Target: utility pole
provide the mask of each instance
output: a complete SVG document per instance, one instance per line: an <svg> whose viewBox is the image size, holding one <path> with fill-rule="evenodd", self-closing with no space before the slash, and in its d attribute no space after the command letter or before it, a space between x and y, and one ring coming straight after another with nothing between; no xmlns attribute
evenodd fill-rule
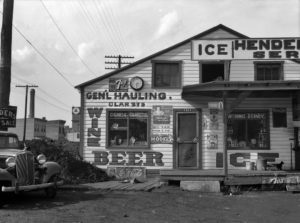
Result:
<svg viewBox="0 0 300 223"><path fill-rule="evenodd" d="M117 64L118 66L117 68L115 67L105 67L105 69L119 69L122 67L122 64L131 64L131 62L125 62L121 60L124 59L132 59L135 57L131 56L123 56L120 55L116 56L105 56L105 58L110 58L117 59L117 61L105 61L105 64Z"/></svg>
<svg viewBox="0 0 300 223"><path fill-rule="evenodd" d="M27 106L28 92L28 88L35 88L39 86L36 85L16 85L16 87L24 87L26 88L25 99L25 109L24 122L23 137L23 143L25 143L26 135L26 127L27 121L26 123L27 117Z"/></svg>
<svg viewBox="0 0 300 223"><path fill-rule="evenodd" d="M13 12L14 0L4 0L3 3L3 15L1 35L1 50L0 73L0 108L9 106L10 89L11 79L11 57L12 35L12 30Z"/></svg>

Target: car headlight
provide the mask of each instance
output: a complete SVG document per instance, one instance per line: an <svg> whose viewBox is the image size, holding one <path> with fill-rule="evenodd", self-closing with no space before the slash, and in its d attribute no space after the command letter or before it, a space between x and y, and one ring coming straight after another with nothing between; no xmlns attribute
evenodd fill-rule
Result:
<svg viewBox="0 0 300 223"><path fill-rule="evenodd" d="M40 164L44 164L46 162L46 158L45 155L41 154L37 156L37 160L39 163Z"/></svg>
<svg viewBox="0 0 300 223"><path fill-rule="evenodd" d="M16 165L15 158L16 157L8 157L5 162L8 167L14 167Z"/></svg>

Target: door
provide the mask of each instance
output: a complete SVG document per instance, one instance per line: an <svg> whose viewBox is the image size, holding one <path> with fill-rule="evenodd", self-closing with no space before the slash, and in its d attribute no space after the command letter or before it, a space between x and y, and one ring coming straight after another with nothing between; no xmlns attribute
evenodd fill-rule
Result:
<svg viewBox="0 0 300 223"><path fill-rule="evenodd" d="M175 159L176 168L181 169L200 169L201 167L200 139L199 128L200 124L199 122L200 112L196 111L188 110L186 111L175 111L175 116L174 114L176 124L175 135L175 155L174 159Z"/></svg>

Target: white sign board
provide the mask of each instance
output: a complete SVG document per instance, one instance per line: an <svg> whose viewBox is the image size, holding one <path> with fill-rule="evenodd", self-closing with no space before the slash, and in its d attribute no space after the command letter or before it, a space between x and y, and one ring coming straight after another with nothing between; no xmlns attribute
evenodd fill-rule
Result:
<svg viewBox="0 0 300 223"><path fill-rule="evenodd" d="M227 40L229 39L221 40L196 40L192 41L192 60L234 60L232 59L241 60L272 60L295 59L300 59L300 38L295 38L273 39L269 38L267 39L237 39Z"/></svg>

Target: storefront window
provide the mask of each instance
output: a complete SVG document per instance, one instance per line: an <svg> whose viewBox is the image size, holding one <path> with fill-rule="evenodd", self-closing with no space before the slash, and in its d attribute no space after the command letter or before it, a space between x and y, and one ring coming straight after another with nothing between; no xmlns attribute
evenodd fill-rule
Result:
<svg viewBox="0 0 300 223"><path fill-rule="evenodd" d="M108 147L149 147L148 127L149 129L149 111L108 111Z"/></svg>
<svg viewBox="0 0 300 223"><path fill-rule="evenodd" d="M269 149L269 139L268 116L268 112L233 112L228 115L227 137L228 149L251 149L256 150Z"/></svg>

